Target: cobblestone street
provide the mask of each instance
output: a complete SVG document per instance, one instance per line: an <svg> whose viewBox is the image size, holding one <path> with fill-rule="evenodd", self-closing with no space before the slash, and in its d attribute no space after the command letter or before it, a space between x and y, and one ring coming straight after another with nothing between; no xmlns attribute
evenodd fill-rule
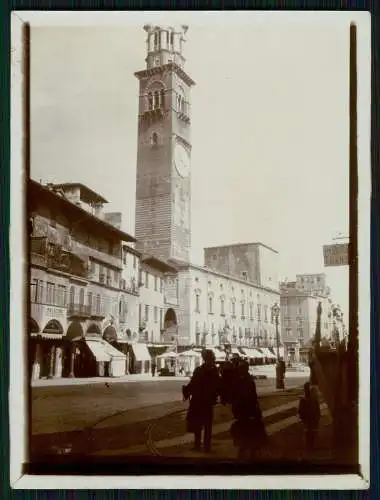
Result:
<svg viewBox="0 0 380 500"><path fill-rule="evenodd" d="M132 383L97 384L62 386L36 387L32 389L32 403L31 450L34 455L57 454L70 450L76 453L93 453L105 450L120 449L125 454L130 446L145 445L147 428L152 428L152 438L156 441L175 436L179 436L185 433L185 416L187 404L182 401L181 388L185 380L163 380L157 379ZM299 390L275 392L273 379L257 380L257 390L261 397L262 410L294 400ZM227 422L232 419L229 407L218 406L215 411L215 423ZM287 388L291 389L301 385L303 380L295 377L287 380Z"/></svg>

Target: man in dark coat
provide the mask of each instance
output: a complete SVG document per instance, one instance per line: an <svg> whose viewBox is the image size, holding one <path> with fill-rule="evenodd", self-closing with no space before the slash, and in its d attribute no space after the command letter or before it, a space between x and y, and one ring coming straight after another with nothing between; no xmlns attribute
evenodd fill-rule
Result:
<svg viewBox="0 0 380 500"><path fill-rule="evenodd" d="M238 449L238 459L245 461L249 461L253 459L258 451L264 447L267 441L267 435L264 424L257 394L255 380L249 373L249 367L247 362L241 360L237 371L233 390L232 405L232 411L233 415L236 420L232 425L231 430L231 434L235 445Z"/></svg>
<svg viewBox="0 0 380 500"><path fill-rule="evenodd" d="M211 452L212 425L213 417L213 407L217 402L218 397L220 394L220 379L218 371L215 364L215 354L210 350L205 350L202 354L204 363L195 369L191 380L188 385L183 387L183 395L185 399L190 399L189 407L187 417L188 432L194 433L195 440L194 447L196 451L201 451L201 442L202 428L204 431L203 443L205 452Z"/></svg>

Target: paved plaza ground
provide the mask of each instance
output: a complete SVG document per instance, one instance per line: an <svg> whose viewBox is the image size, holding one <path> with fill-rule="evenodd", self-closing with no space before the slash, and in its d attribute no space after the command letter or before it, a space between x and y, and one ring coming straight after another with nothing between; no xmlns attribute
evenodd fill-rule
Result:
<svg viewBox="0 0 380 500"><path fill-rule="evenodd" d="M212 453L208 455L192 452L192 436L186 432L186 413L188 402L183 402L181 388L187 379L135 377L119 380L90 380L57 385L49 381L31 389L31 435L30 446L33 461L56 460L63 461L78 460L85 461L134 460L164 460L168 459L201 462L236 461L236 451L229 432L233 419L230 406L217 405L214 412L213 445ZM350 454L335 454L332 448L331 420L325 404L321 401L323 413L320 433L315 450L306 454L304 444L304 431L297 414L298 404L303 384L309 378L307 373L288 373L285 390L275 390L275 378L268 372L269 376L256 382L265 425L270 438L269 444L257 458L258 463L279 462L290 462L294 463L309 462L318 463L324 468L353 462Z"/></svg>

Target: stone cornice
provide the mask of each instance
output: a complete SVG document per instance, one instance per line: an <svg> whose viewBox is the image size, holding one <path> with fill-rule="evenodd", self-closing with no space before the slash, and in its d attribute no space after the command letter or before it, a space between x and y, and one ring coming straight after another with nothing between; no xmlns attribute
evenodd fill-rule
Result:
<svg viewBox="0 0 380 500"><path fill-rule="evenodd" d="M176 73L187 85L191 86L195 86L195 81L191 79L189 75L181 68L177 64L173 63L170 63L165 65L141 70L134 73L137 78L140 79L157 75L162 74L168 71L172 71Z"/></svg>

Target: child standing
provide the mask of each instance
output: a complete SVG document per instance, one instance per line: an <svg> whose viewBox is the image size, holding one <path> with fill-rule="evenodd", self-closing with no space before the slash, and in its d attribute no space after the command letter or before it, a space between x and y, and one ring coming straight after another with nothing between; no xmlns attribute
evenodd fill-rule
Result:
<svg viewBox="0 0 380 500"><path fill-rule="evenodd" d="M306 446L308 450L313 449L319 425L320 418L321 416L318 396L316 388L309 383L311 382L306 382L304 385L304 397L301 398L299 405L299 416L305 427Z"/></svg>

